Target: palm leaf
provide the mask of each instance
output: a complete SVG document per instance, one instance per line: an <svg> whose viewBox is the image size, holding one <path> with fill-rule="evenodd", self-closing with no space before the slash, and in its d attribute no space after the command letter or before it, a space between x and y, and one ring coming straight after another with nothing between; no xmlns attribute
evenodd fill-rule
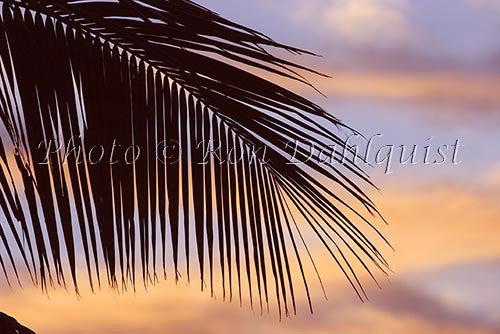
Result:
<svg viewBox="0 0 500 334"><path fill-rule="evenodd" d="M218 275L224 299L249 293L250 303L263 309L273 297L281 313L294 312L297 274L311 303L303 252L314 265L303 230L309 229L329 252L360 298L366 297L350 258L352 254L373 278L371 266L385 272L387 264L375 244L367 238L365 226L382 234L351 204L353 199L374 215L379 212L358 183L371 184L366 174L350 160L342 164L324 164L316 157L305 159L310 153L301 145L297 157L308 161L300 165L289 164L290 141L306 140L316 145L342 144L342 138L330 129L344 126L319 106L266 79L252 74L252 68L309 85L298 71L316 72L268 53L270 47L301 55L308 52L278 43L260 33L227 20L188 0L132 0L108 1L2 0L0 27L0 113L3 126L0 148L0 203L4 217L0 226L0 260L6 279L19 278L18 269L20 260L34 283L44 289L55 284L66 286L69 276L78 294L78 265L83 257L91 289L105 279L115 289L154 283L162 273L166 278L168 258L172 259L175 280L185 271L189 281L192 252L198 261L201 288L208 287L213 295ZM88 152L89 148L111 147L115 144L142 149L136 160L94 163L100 151ZM76 150L51 154L44 165L45 151L51 143L70 144ZM156 159L156 145L167 142L169 159ZM79 157L77 148L88 150ZM333 158L342 161L340 151Z"/></svg>

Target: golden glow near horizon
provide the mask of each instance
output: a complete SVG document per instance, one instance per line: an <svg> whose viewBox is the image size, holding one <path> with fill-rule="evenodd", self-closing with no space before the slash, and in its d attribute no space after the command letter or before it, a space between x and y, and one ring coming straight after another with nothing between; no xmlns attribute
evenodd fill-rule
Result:
<svg viewBox="0 0 500 334"><path fill-rule="evenodd" d="M378 290L368 277L363 277L370 299L365 305L359 302L327 255L313 248L321 275L327 291L328 301L324 299L319 286L313 286L315 314L309 316L304 297L298 299L298 316L278 322L275 305L271 305L271 313L261 316L258 306L252 311L246 300L241 309L236 297L232 302L222 302L220 294L211 300L209 292L200 293L198 281L194 280L188 285L183 278L175 285L172 275L164 282L146 291L139 285L136 292L129 291L119 295L105 287L94 295L85 290L79 300L71 291L49 290L48 296L29 286L22 290L2 288L4 310L16 315L41 333L143 333L160 333L167 328L169 333L228 333L237 326L242 333L285 333L297 331L327 333L334 331L345 333L393 333L400 331L415 333L495 333L495 310L478 310L477 320L474 312L466 313L470 305L462 298L479 298L470 304L481 302L487 304L490 297L481 293L482 287L462 279L472 274L491 286L491 279L498 278L500 246L496 241L500 208L494 206L493 193L477 192L472 189L459 189L452 185L436 184L431 187L423 187L407 182L389 186L380 197L379 205L392 225L387 229L396 249L396 253L388 254L394 272L388 280L381 278L382 290ZM462 319L467 313L471 320ZM493 321L481 320L491 316ZM414 190L401 190L401 186Z"/></svg>

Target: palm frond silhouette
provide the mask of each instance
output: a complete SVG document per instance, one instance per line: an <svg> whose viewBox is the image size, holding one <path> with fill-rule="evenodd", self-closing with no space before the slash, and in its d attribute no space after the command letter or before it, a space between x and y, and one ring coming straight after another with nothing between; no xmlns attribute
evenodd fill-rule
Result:
<svg viewBox="0 0 500 334"><path fill-rule="evenodd" d="M387 242L364 215L379 214L359 183L372 184L366 174L350 160L340 164L325 164L300 144L295 155L303 164L289 164L290 143L299 140L322 146L325 142L342 145L342 138L330 129L345 126L314 103L262 77L252 74L253 69L310 85L298 72L319 73L270 54L269 47L301 55L311 53L281 44L260 33L227 20L188 0L55 1L47 0L0 0L0 114L2 123L0 147L0 203L3 214L0 226L0 260L6 280L19 279L21 265L42 290L51 285L67 286L69 278L78 294L79 253L92 290L105 279L114 289L154 283L162 273L165 277L170 258L176 281L184 271L190 281L190 257L197 258L201 289L221 289L224 299L248 293L252 307L257 303L262 311L273 297L281 313L296 312L295 291L299 280L312 307L304 261L313 261L302 230L308 229L326 249L361 299L366 297L351 259L358 261L371 277L374 267L386 273L387 263L366 231L374 231ZM133 149L125 153L124 161L93 163L100 151L79 155L77 148L114 147L140 148L140 155ZM74 149L68 154L58 151L46 156L51 143L70 143ZM362 214L351 204L353 199L368 211ZM157 157L159 143L165 144L163 160ZM333 160L343 159L338 151Z"/></svg>

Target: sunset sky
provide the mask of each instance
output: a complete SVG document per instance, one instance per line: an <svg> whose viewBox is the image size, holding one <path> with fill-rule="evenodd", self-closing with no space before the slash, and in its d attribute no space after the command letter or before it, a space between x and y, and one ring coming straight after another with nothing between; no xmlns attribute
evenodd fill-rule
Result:
<svg viewBox="0 0 500 334"><path fill-rule="evenodd" d="M72 291L55 290L46 295L28 285L23 288L0 286L1 309L41 334L126 334L195 333L206 334L245 333L434 334L500 334L500 206L498 200L500 189L500 39L500 1L496 0L232 0L199 0L201 4L236 22L255 28L276 40L315 52L323 57L287 55L291 59L330 75L332 79L306 74L308 78L327 98L304 85L281 80L281 84L312 99L334 115L369 138L380 133L374 143L373 154L385 145L395 145L394 159L390 174L384 173L386 166L382 164L367 169L380 191L368 189L390 226L378 223L397 251L384 249L393 271L389 278L380 277L381 291L365 276L369 302L361 303L335 266L320 247L311 246L329 297L326 301L319 286L313 286L314 314L310 316L303 300L298 309L299 315L280 321L274 313L261 315L248 306L211 299L209 293L200 293L198 283L188 286L182 279L176 286L171 278L146 291L142 288L119 295L104 288L94 295L84 290L79 300ZM419 163L403 165L397 163L400 145L430 147L431 154L435 154L440 145L455 145L458 139L460 146L456 162L450 157L442 164L423 164L424 151L419 151Z"/></svg>

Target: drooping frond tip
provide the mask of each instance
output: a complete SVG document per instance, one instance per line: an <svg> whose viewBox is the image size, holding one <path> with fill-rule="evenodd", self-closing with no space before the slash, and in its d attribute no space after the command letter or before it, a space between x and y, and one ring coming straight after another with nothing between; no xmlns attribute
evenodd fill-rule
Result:
<svg viewBox="0 0 500 334"><path fill-rule="evenodd" d="M166 277L168 261L172 263L175 280L184 272L190 280L190 258L197 258L202 288L208 287L213 295L220 285L224 298L248 296L251 305L258 304L262 310L272 299L285 315L296 308L296 280L300 281L311 306L307 267L311 265L317 270L306 241L322 243L362 300L365 296L352 261L358 261L371 277L373 265L385 273L387 264L376 246L366 235L364 225L382 235L355 208L354 201L376 214L377 209L357 183L371 183L361 169L338 153L330 158L340 164L326 164L302 145L294 146L294 156L303 164L290 164L290 143L307 142L315 145L342 144L342 139L330 129L341 124L316 104L250 72L251 68L307 83L297 71L308 69L272 55L265 47L274 47L301 54L305 51L282 45L257 32L227 20L187 0L55 1L45 0L29 1L0 0L0 122L0 204L3 214L0 226L0 263L8 281L12 268L17 279L20 262L33 281L44 289L53 284L65 285L69 276L78 292L77 275L82 266L92 289L104 279L114 288L135 287L139 280L146 285L156 281L160 272Z"/></svg>

